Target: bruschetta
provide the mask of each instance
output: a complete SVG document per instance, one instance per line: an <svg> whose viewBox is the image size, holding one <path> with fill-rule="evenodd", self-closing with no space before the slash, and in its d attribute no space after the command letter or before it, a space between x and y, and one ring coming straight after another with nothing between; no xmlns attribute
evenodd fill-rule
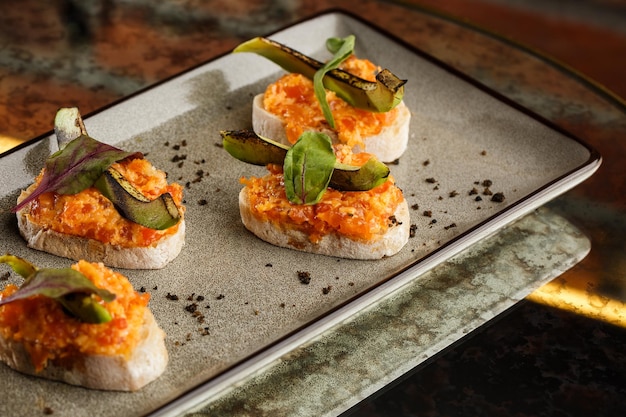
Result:
<svg viewBox="0 0 626 417"><path fill-rule="evenodd" d="M98 141L88 136L76 108L60 110L55 120L55 128L61 149L50 157L32 185L21 192L14 207L19 231L29 247L71 259L101 262L108 266L131 269L161 269L178 256L185 242L185 224L182 185L167 182L166 173L154 167L141 153L126 152ZM73 126L82 126L76 133L71 133ZM67 112L74 116L68 118Z"/></svg>
<svg viewBox="0 0 626 417"><path fill-rule="evenodd" d="M317 73L324 70L324 64L274 41L264 38L255 38L235 48L234 52L255 52L270 59L289 71L267 87L264 92L255 96L252 103L252 127L257 134L288 145L293 144L304 131L313 130L327 133L335 143L347 145L356 153L366 152L374 155L383 162L393 162L404 153L408 145L411 114L403 100L405 80L400 80L387 70L383 70L366 59L358 59L349 47L344 56L337 60L336 65L321 76L323 93L319 93L319 87L315 85Z"/></svg>
<svg viewBox="0 0 626 417"><path fill-rule="evenodd" d="M299 159L289 153L301 145L311 136L325 137L329 148L331 141L326 134L307 132L291 147L285 147L266 138L260 138L252 132L222 131L224 147L230 154L245 162L261 165L265 163L269 172L265 176L242 178L243 187L240 191L238 200L240 215L243 225L260 239L277 246L313 253L351 259L378 259L391 256L399 252L407 243L410 232L410 217L407 202L386 166L367 153L353 154L346 146L336 145L326 154L334 152L335 160L327 178L317 174L301 174L304 165L294 167L298 162L279 162ZM315 152L309 152L300 159L306 162L306 170L317 164ZM313 196L309 201L304 201L309 194ZM303 183L310 184L297 189Z"/></svg>
<svg viewBox="0 0 626 417"><path fill-rule="evenodd" d="M159 377L165 371L168 361L168 354L165 344L165 334L159 326L148 306L150 294L135 291L125 276L106 267L101 263L92 263L82 260L68 268L56 269L39 269L20 258L8 254L0 257L0 261L8 264L25 279L21 286L10 284L0 291L0 361L22 373L92 389L123 391L135 391Z"/></svg>

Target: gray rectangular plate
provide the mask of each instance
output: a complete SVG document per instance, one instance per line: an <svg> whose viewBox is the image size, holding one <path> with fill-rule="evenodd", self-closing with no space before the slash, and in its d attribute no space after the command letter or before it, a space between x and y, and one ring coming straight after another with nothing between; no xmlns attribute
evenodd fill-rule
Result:
<svg viewBox="0 0 626 417"><path fill-rule="evenodd" d="M398 255L380 261L355 261L320 256L274 247L250 235L240 223L237 202L241 176L263 175L265 170L236 161L220 148L219 130L251 127L251 99L282 72L276 65L254 54L231 54L215 59L86 118L86 126L92 137L125 149L143 151L156 166L168 172L170 180L186 183L187 231L186 244L180 256L161 271L123 271L138 289L144 286L152 295L150 306L167 335L170 364L160 379L136 393L99 392L25 376L0 365L0 415L37 415L45 405L57 415L79 415L81 410L91 410L93 415L168 414L232 386L265 365L367 307L476 242L488 236L588 178L600 166L600 156L585 144L485 90L475 83L361 21L341 13L326 13L276 33L270 37L323 60L326 37L356 34L358 56L367 58L407 80L405 101L412 112L410 144L406 154L390 169L409 202L416 235ZM4 231L0 239L0 251L23 256L41 266L68 266L70 261L28 249L18 234L14 215L9 213L20 190L29 185L51 151L57 149L53 134L31 142L1 158L0 215ZM198 303L205 321L201 323L184 308L200 295L205 299ZM483 193L483 180L491 180L490 191L504 193L504 202L493 202ZM312 281L306 286L297 279L299 270L309 272ZM469 192L475 188L483 200L478 202ZM178 302L167 298L168 294L178 295Z"/></svg>

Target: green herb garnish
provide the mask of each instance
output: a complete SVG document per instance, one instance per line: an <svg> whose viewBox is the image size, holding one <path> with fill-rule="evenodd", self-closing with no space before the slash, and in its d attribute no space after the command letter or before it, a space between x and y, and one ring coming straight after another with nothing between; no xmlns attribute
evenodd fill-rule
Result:
<svg viewBox="0 0 626 417"><path fill-rule="evenodd" d="M335 128L334 118L331 111L330 107L326 98L326 92L323 81L325 75L330 71L335 69L353 53L355 42L355 35L350 35L344 38L337 38L335 37L327 39L326 46L329 51L334 54L333 58L326 63L326 64L316 71L313 78L314 90L315 95L322 109L324 116L331 128Z"/></svg>
<svg viewBox="0 0 626 417"><path fill-rule="evenodd" d="M297 204L316 204L320 200L327 188L333 172L336 160L335 154L333 150L330 137L323 133L308 131L302 134L298 140L286 153L283 168L286 196L290 201Z"/></svg>
<svg viewBox="0 0 626 417"><path fill-rule="evenodd" d="M17 273L26 279L19 290L7 297L0 299L0 305L27 298L37 295L45 296L57 300L72 315L85 322L92 323L104 323L110 321L111 317L107 310L90 296L96 295L106 302L113 301L117 296L107 290L98 288L80 272L70 268L62 268L58 269L46 268L39 269L25 260L14 255L6 254L0 257L0 263L6 263Z"/></svg>
<svg viewBox="0 0 626 417"><path fill-rule="evenodd" d="M54 191L60 194L75 194L93 185L96 181L112 163L131 157L142 157L141 152L127 152L107 144L98 141L86 135L82 135L67 144L64 148L56 152L48 158L45 164L45 170L41 182L31 194L12 209L14 213L44 193Z"/></svg>

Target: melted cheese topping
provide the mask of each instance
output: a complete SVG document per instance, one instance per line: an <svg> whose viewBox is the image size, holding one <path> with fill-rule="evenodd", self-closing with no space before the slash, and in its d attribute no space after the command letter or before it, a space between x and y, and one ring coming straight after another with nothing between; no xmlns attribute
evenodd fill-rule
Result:
<svg viewBox="0 0 626 417"><path fill-rule="evenodd" d="M11 302L0 307L0 333L6 339L21 343L25 346L37 371L43 370L49 361L70 359L75 355L121 355L127 358L140 340L140 329L144 322L144 316L150 297L147 293L140 294L134 291L131 284L124 276L109 269L100 263L89 263L85 261L80 261L71 267L82 273L98 287L106 289L117 295L114 301L102 304L112 316L111 322L100 324L84 323L66 314L60 304L54 300L43 296L36 296ZM0 299L14 293L18 288L11 283L0 294Z"/></svg>
<svg viewBox="0 0 626 417"><path fill-rule="evenodd" d="M283 119L286 134L289 141L294 144L305 130L317 130L327 131L331 130L323 115L321 108L314 94L313 81L300 74L291 73L285 75L275 82L268 86L264 94L263 106L269 112ZM378 113L352 107L333 92L326 90L326 97L332 112L335 122L335 130L339 143L347 144L352 148L357 145L364 149L364 138L379 134L384 127L392 124L399 114L396 108L384 113ZM341 68L352 74L369 81L375 81L375 75L380 69L369 61L351 56L342 64Z"/></svg>
<svg viewBox="0 0 626 417"><path fill-rule="evenodd" d="M156 244L165 237L176 233L180 223L165 230L154 230L128 220L121 216L112 203L95 188L91 187L74 195L61 195L54 192L44 193L31 203L28 215L31 221L44 227L60 233L97 240L103 243L128 247L148 247ZM112 167L116 169L146 197L153 199L167 192L171 194L180 211L184 214L184 208L182 204L183 188L177 183L168 184L165 173L153 167L151 163L144 159L132 159L113 164ZM41 180L43 171L26 191L26 195L33 191Z"/></svg>
<svg viewBox="0 0 626 417"><path fill-rule="evenodd" d="M311 242L319 242L323 236L334 233L356 240L372 241L379 238L395 225L394 213L399 205L404 199L402 192L395 184L391 177L384 183L368 191L348 192L328 188L320 202L314 205L301 205L292 203L286 198L282 167L275 165L268 165L269 174L261 178L255 177L240 179L246 187L253 215L261 221L269 221L281 228L293 228L301 231L308 235ZM362 154L337 153L342 162L358 165L365 163L370 156Z"/></svg>

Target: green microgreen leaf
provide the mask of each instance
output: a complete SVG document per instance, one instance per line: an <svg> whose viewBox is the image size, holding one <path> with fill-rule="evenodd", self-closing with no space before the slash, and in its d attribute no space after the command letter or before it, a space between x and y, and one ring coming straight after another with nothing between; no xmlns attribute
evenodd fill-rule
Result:
<svg viewBox="0 0 626 417"><path fill-rule="evenodd" d="M353 53L355 42L355 35L350 35L344 38L329 38L326 42L326 46L329 51L334 54L333 58L315 72L313 79L314 89L315 95L322 109L324 116L331 128L335 127L334 119L330 107L326 98L326 93L323 82L323 79L327 72L335 69Z"/></svg>
<svg viewBox="0 0 626 417"><path fill-rule="evenodd" d="M12 209L15 212L44 193L54 191L60 194L75 194L93 185L94 183L111 164L129 157L143 157L140 152L127 152L107 144L98 141L86 135L82 135L67 144L64 148L51 155L46 162L44 174L38 187L25 199Z"/></svg>
<svg viewBox="0 0 626 417"><path fill-rule="evenodd" d="M80 272L70 268L47 268L39 269L21 258L7 254L0 257L0 263L6 263L16 272L26 279L18 290L9 296L0 299L0 306L18 300L40 295L54 299L65 307L73 316L90 323L102 323L111 320L110 314L91 297L92 293L98 296L103 300L109 302L114 300L117 296L107 290L99 288Z"/></svg>
<svg viewBox="0 0 626 417"><path fill-rule="evenodd" d="M329 136L319 132L307 131L302 134L298 140L287 152L283 167L286 196L293 204L316 204L320 200L327 188L333 172L336 159Z"/></svg>

